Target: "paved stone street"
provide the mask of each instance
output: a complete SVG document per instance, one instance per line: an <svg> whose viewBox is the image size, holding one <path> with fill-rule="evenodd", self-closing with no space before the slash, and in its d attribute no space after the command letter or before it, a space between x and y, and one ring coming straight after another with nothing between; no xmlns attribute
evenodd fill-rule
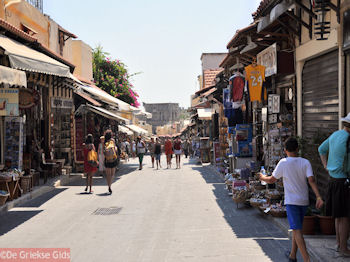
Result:
<svg viewBox="0 0 350 262"><path fill-rule="evenodd" d="M57 189L12 210L0 218L0 247L71 247L72 261L227 261L286 261L284 251L289 248L290 243L286 235L270 221L257 213L255 209L242 208L236 209L236 206L228 196L221 178L209 168L190 164L183 158L185 162L181 170L170 170L162 169L157 171L151 168L150 157L146 155L144 170L138 171L136 159L122 166L113 185L113 196L108 196L104 178L95 178L94 194L83 194L84 181ZM163 155L163 168L165 160Z"/></svg>

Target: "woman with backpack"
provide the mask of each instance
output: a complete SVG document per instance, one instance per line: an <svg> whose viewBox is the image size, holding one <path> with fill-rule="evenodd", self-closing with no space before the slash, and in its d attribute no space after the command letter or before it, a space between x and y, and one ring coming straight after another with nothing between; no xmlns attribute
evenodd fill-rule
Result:
<svg viewBox="0 0 350 262"><path fill-rule="evenodd" d="M114 139L112 137L112 132L108 130L105 134L104 154L105 156L105 167L106 177L108 188L109 193L112 194L111 186L114 174L115 174L116 168L118 161L117 162L118 159L117 154L118 150L115 143Z"/></svg>
<svg viewBox="0 0 350 262"><path fill-rule="evenodd" d="M139 170L142 170L142 164L144 155L146 152L146 146L144 142L141 138L141 137L140 135L137 139L137 145L136 143L137 149L137 153L139 160Z"/></svg>
<svg viewBox="0 0 350 262"><path fill-rule="evenodd" d="M87 192L89 186L90 188L89 193L93 193L92 188L92 180L93 176L97 171L98 162L97 158L97 154L95 150L95 147L93 143L93 138L92 134L88 134L86 138L85 144L84 147L84 171L86 174L86 185L85 192Z"/></svg>

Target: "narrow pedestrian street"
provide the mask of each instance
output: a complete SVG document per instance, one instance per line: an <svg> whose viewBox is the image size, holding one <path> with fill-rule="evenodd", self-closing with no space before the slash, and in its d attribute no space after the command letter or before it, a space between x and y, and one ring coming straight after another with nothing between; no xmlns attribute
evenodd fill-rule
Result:
<svg viewBox="0 0 350 262"><path fill-rule="evenodd" d="M184 162L181 169L165 170L163 157L163 168L159 170L152 169L149 156L145 156L144 169L139 171L136 159L122 165L112 186L113 194L108 196L104 178L94 177L94 194L83 194L85 180L54 190L11 210L1 217L0 230L0 247L41 247L70 248L72 261L246 261L285 261L284 252L291 245L286 235L270 221L255 210L242 207L238 209L227 193L222 179L210 167L191 164L183 157Z"/></svg>

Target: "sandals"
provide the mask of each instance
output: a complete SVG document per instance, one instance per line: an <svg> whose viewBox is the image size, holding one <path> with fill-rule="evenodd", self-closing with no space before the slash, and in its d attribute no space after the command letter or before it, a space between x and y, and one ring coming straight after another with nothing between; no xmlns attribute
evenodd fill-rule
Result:
<svg viewBox="0 0 350 262"><path fill-rule="evenodd" d="M297 262L297 261L296 257L295 259L290 258L290 252L291 254L290 250L287 250L285 253L285 255L288 259L289 262Z"/></svg>

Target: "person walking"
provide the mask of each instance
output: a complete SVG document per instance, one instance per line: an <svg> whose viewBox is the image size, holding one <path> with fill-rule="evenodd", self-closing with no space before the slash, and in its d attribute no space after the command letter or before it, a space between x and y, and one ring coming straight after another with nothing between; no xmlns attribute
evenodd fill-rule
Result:
<svg viewBox="0 0 350 262"><path fill-rule="evenodd" d="M135 140L132 140L131 144L132 150L132 157L135 158L136 156L136 144Z"/></svg>
<svg viewBox="0 0 350 262"><path fill-rule="evenodd" d="M169 137L166 137L166 140L164 146L164 150L166 155L167 163L167 169L171 168L171 160L173 152L173 146L171 141Z"/></svg>
<svg viewBox="0 0 350 262"><path fill-rule="evenodd" d="M104 174L105 168L104 159L105 161L104 152L104 144L105 140L104 136L101 136L100 138L100 142L98 148L98 152L99 166L98 170L101 176L105 175Z"/></svg>
<svg viewBox="0 0 350 262"><path fill-rule="evenodd" d="M126 153L126 157L127 163L129 160L130 152L131 152L130 148L130 144L128 140L129 139L125 140L125 145Z"/></svg>
<svg viewBox="0 0 350 262"><path fill-rule="evenodd" d="M154 152L155 150L155 144L154 139L152 136L150 143L148 145L148 150L150 153L152 164L152 168L154 168L154 164L155 156Z"/></svg>
<svg viewBox="0 0 350 262"><path fill-rule="evenodd" d="M349 198L350 188L349 178L350 168L349 146L350 140L350 112L346 117L340 119L343 125L343 129L336 131L332 134L320 145L318 149L323 166L328 172L330 176L330 181L328 185L326 201L326 215L331 216L335 218L336 240L337 241L335 250L343 255L341 256L350 257L350 251L347 246L347 242L349 229L349 220L350 210L349 206L350 202Z"/></svg>
<svg viewBox="0 0 350 262"><path fill-rule="evenodd" d="M137 153L139 160L139 170L142 170L142 166L144 154L146 153L146 146L144 142L141 138L141 137L140 135L137 139Z"/></svg>
<svg viewBox="0 0 350 262"><path fill-rule="evenodd" d="M95 150L95 147L93 143L93 138L92 134L88 134L86 138L84 149L84 171L86 174L86 186L85 191L86 193L89 187L90 187L89 193L93 193L92 188L92 180L93 176L97 171L98 162L97 158L97 154Z"/></svg>
<svg viewBox="0 0 350 262"><path fill-rule="evenodd" d="M287 155L287 157L280 160L273 172L272 176L267 176L260 173L260 180L270 184L275 183L279 178L283 178L284 192L285 196L284 201L287 211L287 217L293 233L292 236L292 247L291 251L287 251L286 255L289 261L296 261L296 254L298 249L300 251L304 261L308 262L310 259L305 243L302 231L303 220L309 204L309 191L307 181L309 183L316 196L316 208L321 208L323 204L323 201L318 190L313 174L312 168L310 163L308 160L298 156L298 143L296 139L291 137L286 140L284 147L284 150Z"/></svg>
<svg viewBox="0 0 350 262"><path fill-rule="evenodd" d="M154 149L154 153L156 161L157 170L160 168L158 167L162 168L161 165L160 161L161 157L161 144L158 137L157 139L156 137L156 141Z"/></svg>
<svg viewBox="0 0 350 262"><path fill-rule="evenodd" d="M118 158L117 153L118 155L118 150L116 146L115 141L112 137L112 132L108 130L105 134L105 140L104 149L105 161L106 179L109 193L112 194L111 184L116 171L117 162Z"/></svg>
<svg viewBox="0 0 350 262"><path fill-rule="evenodd" d="M174 143L174 151L176 159L176 169L180 169L180 165L182 150L182 143L179 137L177 137Z"/></svg>
<svg viewBox="0 0 350 262"><path fill-rule="evenodd" d="M188 158L189 152L189 141L186 139L183 144L183 149L185 156L185 158Z"/></svg>

